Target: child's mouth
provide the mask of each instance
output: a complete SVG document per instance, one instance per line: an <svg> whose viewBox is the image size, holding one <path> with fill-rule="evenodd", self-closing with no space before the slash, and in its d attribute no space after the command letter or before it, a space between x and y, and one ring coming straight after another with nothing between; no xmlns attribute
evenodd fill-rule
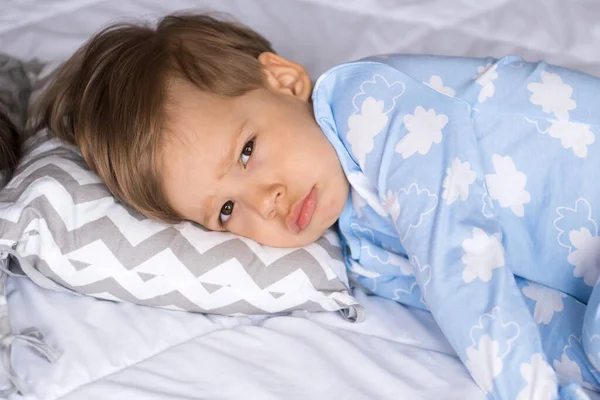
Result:
<svg viewBox="0 0 600 400"><path fill-rule="evenodd" d="M299 233L309 225L311 221L317 206L317 193L316 188L313 187L310 193L301 201L294 205L286 220L287 225L289 230L295 233Z"/></svg>

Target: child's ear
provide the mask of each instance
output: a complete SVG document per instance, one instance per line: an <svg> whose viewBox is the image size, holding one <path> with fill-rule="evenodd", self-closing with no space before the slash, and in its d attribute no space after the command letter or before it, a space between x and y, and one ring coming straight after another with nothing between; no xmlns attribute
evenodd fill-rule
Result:
<svg viewBox="0 0 600 400"><path fill-rule="evenodd" d="M269 88L283 93L292 95L306 101L309 99L312 91L312 84L308 74L302 65L293 62L271 52L264 52L258 58L265 74L266 83Z"/></svg>

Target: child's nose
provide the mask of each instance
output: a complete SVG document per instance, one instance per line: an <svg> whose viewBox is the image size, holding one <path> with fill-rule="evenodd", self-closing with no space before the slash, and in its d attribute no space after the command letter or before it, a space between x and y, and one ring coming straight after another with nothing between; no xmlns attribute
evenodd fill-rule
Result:
<svg viewBox="0 0 600 400"><path fill-rule="evenodd" d="M279 184L273 184L275 185L270 185L259 190L258 196L256 198L256 208L263 218L267 219L271 219L275 218L278 214L278 206L285 193L285 187Z"/></svg>

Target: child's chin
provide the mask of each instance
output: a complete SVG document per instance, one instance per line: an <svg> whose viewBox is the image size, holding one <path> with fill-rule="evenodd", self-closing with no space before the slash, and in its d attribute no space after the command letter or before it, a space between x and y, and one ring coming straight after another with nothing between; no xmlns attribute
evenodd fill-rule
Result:
<svg viewBox="0 0 600 400"><path fill-rule="evenodd" d="M319 229L315 228L289 238L284 239L283 242L289 242L277 247L301 247L306 246L315 242L322 237L325 232L327 231L328 227L327 228Z"/></svg>
<svg viewBox="0 0 600 400"><path fill-rule="evenodd" d="M293 248L305 246L315 242L325 233L326 229L324 230L309 230L297 234L293 234L286 232L276 236L277 237L262 238L261 240L257 240L261 245L279 248Z"/></svg>

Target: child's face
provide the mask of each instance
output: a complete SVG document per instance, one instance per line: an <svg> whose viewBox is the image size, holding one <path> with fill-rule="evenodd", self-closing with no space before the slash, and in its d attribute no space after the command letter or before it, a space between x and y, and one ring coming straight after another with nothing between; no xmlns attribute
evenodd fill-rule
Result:
<svg viewBox="0 0 600 400"><path fill-rule="evenodd" d="M314 119L308 99L310 95L310 80L303 76L304 84L295 82L291 78L269 76L266 88L254 90L240 97L225 97L204 93L192 85L182 83L172 88L171 94L174 100L169 108L169 136L163 152L163 183L169 203L185 219L195 221L212 230L225 230L253 239L262 244L278 247L292 247L303 246L316 240L336 221L344 206L348 193L348 184L334 149L324 136Z"/></svg>

